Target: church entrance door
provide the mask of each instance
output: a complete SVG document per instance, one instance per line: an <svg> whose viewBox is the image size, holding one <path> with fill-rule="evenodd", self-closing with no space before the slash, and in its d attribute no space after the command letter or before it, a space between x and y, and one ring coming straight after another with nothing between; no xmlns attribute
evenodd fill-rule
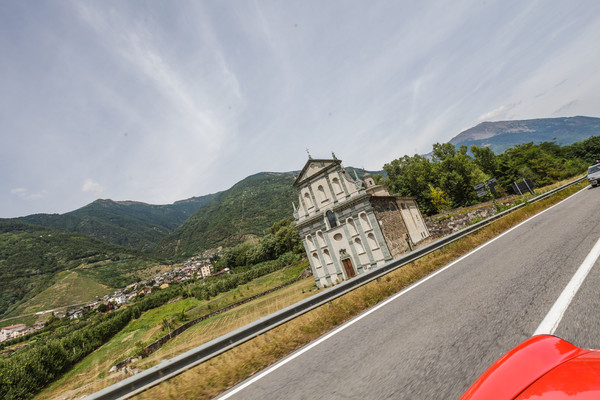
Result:
<svg viewBox="0 0 600 400"><path fill-rule="evenodd" d="M351 259L349 258L347 258L342 260L342 263L344 267L346 274L347 278L349 279L355 276L357 274L356 273L352 265Z"/></svg>

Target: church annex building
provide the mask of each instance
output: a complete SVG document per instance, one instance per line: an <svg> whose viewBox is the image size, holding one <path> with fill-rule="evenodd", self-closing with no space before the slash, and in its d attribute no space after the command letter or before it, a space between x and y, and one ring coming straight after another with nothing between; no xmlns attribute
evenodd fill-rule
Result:
<svg viewBox="0 0 600 400"><path fill-rule="evenodd" d="M430 235L414 198L408 197L391 196L383 185L375 185L373 178L366 173L360 181L357 176L351 177L343 167L340 160L332 154L333 159L309 159L294 183L299 192L299 206L294 205L294 216L318 287L331 286L390 260L425 242Z"/></svg>

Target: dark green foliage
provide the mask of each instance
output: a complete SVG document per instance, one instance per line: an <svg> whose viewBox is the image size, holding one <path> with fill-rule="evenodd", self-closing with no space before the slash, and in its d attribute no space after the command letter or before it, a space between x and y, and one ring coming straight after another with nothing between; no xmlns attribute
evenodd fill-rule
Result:
<svg viewBox="0 0 600 400"><path fill-rule="evenodd" d="M570 160L577 159L581 159L585 163L589 165L595 164L596 160L600 160L600 136L595 136L581 142L575 143L569 146L564 146L564 157Z"/></svg>
<svg viewBox="0 0 600 400"><path fill-rule="evenodd" d="M153 205L137 202L117 202L110 200L99 200L79 209L62 215L54 214L37 214L15 219L19 221L77 233L81 233L100 240L127 247L144 251L152 251L157 243L171 233L196 211L201 206L216 196L212 194L180 201L170 205Z"/></svg>
<svg viewBox="0 0 600 400"><path fill-rule="evenodd" d="M583 173L588 165L594 162L600 149L600 137L593 137L570 146L562 147L553 142L527 143L517 145L498 155L488 148L471 147L472 156L469 155L465 146L457 148L452 143L434 144L431 160L419 155L411 157L405 156L383 166L389 175L384 181L391 193L415 197L423 213L430 215L440 211L440 198L447 195L453 207L466 206L491 198L489 195L481 199L477 197L473 186L493 177L497 178L497 197L512 191L512 183L524 179L531 179L536 187L544 186Z"/></svg>
<svg viewBox="0 0 600 400"><path fill-rule="evenodd" d="M79 324L61 325L52 332L47 332L36 342L31 344L8 358L0 360L0 398L7 399L29 399L47 385L65 372L84 357L107 341L118 332L130 321L132 314L130 310L123 310L103 316L97 316Z"/></svg>
<svg viewBox="0 0 600 400"><path fill-rule="evenodd" d="M227 267L232 268L258 264L265 261L274 260L286 253L291 252L297 254L302 254L304 250L299 234L292 221L288 219L283 219L277 222L268 229L269 233L254 243L246 242L227 250L217 264L218 268L223 268Z"/></svg>
<svg viewBox="0 0 600 400"><path fill-rule="evenodd" d="M426 157L419 155L415 155L412 157L404 156L389 163L384 165L384 168L387 173L387 177L383 179L383 183L387 185L389 192L402 196L414 196L422 211L426 214L435 213L435 208L431 201L429 186L431 182L435 181L433 171L433 163L429 161Z"/></svg>
<svg viewBox="0 0 600 400"><path fill-rule="evenodd" d="M120 287L132 282L136 278L130 273L138 268L158 263L146 255L135 251L96 240L86 236L23 223L12 220L0 219L0 316L5 315L17 306L52 285L57 274L62 271L76 268L83 264L86 268L78 268L78 272L84 275L92 276L100 282L112 287Z"/></svg>

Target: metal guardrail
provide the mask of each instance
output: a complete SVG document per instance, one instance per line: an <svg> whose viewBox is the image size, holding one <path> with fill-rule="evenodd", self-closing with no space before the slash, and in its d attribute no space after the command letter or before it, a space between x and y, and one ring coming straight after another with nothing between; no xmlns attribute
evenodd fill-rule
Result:
<svg viewBox="0 0 600 400"><path fill-rule="evenodd" d="M548 197L557 192L582 181L587 177L583 177L572 182L537 196L527 201L479 222L413 251L402 257L372 269L281 310L195 348L146 370L88 396L83 400L112 400L129 398L231 349L297 317L302 315L382 276L488 225L492 222L528 204Z"/></svg>

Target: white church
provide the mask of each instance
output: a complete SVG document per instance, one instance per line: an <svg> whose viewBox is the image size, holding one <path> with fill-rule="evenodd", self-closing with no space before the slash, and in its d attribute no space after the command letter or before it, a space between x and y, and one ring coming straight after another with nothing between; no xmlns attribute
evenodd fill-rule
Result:
<svg viewBox="0 0 600 400"><path fill-rule="evenodd" d="M318 287L331 286L390 260L424 243L430 235L414 198L408 197L391 196L384 185L375 185L373 178L366 173L361 181L356 175L352 177L343 167L341 161L332 153L332 159L313 159L309 154L309 159L293 184L299 191L299 204L294 206L294 216Z"/></svg>

